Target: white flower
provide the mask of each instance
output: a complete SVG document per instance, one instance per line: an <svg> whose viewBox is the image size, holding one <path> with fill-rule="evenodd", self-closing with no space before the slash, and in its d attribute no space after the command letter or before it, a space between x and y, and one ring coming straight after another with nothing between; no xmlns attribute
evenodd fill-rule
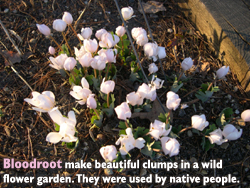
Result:
<svg viewBox="0 0 250 188"><path fill-rule="evenodd" d="M92 39L86 39L85 38L84 43L85 50L91 53L94 53L98 48L98 44L96 40L97 39L90 40Z"/></svg>
<svg viewBox="0 0 250 188"><path fill-rule="evenodd" d="M178 107L181 101L182 100L178 97L180 96L171 91L170 90L167 94L167 98L166 105L169 110L176 110Z"/></svg>
<svg viewBox="0 0 250 188"><path fill-rule="evenodd" d="M90 63L90 64L93 69L102 70L106 67L106 58L103 56L95 56L94 59L93 57Z"/></svg>
<svg viewBox="0 0 250 188"><path fill-rule="evenodd" d="M113 92L115 86L115 82L111 80L105 81L105 77L102 81L101 85L100 86L100 91L106 94L111 93L109 92Z"/></svg>
<svg viewBox="0 0 250 188"><path fill-rule="evenodd" d="M76 35L82 40L86 39L90 39L90 38L92 34L92 29L88 27L86 28L82 28L81 30L81 34Z"/></svg>
<svg viewBox="0 0 250 188"><path fill-rule="evenodd" d="M241 137L242 133L242 129L241 129L238 131L232 124L228 124L223 128L222 135L226 138L224 139L231 140L236 140Z"/></svg>
<svg viewBox="0 0 250 188"><path fill-rule="evenodd" d="M144 83L140 86L139 87L137 91L138 94L144 99L144 98L149 99L152 101L154 101L156 98L156 87L154 86L148 85Z"/></svg>
<svg viewBox="0 0 250 188"><path fill-rule="evenodd" d="M166 57L166 54L165 47L159 47L158 45L157 54L159 59L162 59Z"/></svg>
<svg viewBox="0 0 250 188"><path fill-rule="evenodd" d="M117 151L115 146L113 145L106 145L108 146L104 146L99 149L101 150L99 150L101 155L105 161L109 160L107 161L111 162L118 157L116 156L117 152Z"/></svg>
<svg viewBox="0 0 250 188"><path fill-rule="evenodd" d="M188 57L189 58L186 58L182 61L181 66L184 71L188 70L193 66L193 62L192 58Z"/></svg>
<svg viewBox="0 0 250 188"><path fill-rule="evenodd" d="M150 74L152 74L158 71L158 68L155 63L151 63L149 66L148 70Z"/></svg>
<svg viewBox="0 0 250 188"><path fill-rule="evenodd" d="M167 136L170 132L172 128L172 126L170 126L170 127L167 131L165 127L166 127L166 124L160 121L156 120L155 119L154 123L151 123L150 125L150 129L149 134L156 140L160 139L161 136Z"/></svg>
<svg viewBox="0 0 250 188"><path fill-rule="evenodd" d="M56 19L55 21L54 19L53 25L53 29L55 29L57 31L62 32L66 29L67 25L67 23L60 19Z"/></svg>
<svg viewBox="0 0 250 188"><path fill-rule="evenodd" d="M92 94L91 90L89 90L89 85L86 79L83 77L81 81L82 87L80 86L73 86L73 91L70 91L70 95L74 97L74 98L78 100L77 102L81 105L84 105L87 101L88 98L90 94Z"/></svg>
<svg viewBox="0 0 250 188"><path fill-rule="evenodd" d="M116 61L117 49L110 49L104 50L106 49L102 49L98 51L98 55L102 56L106 58L106 63L111 62L109 63L113 62L116 63Z"/></svg>
<svg viewBox="0 0 250 188"><path fill-rule="evenodd" d="M95 35L98 40L101 40L101 38L103 34L107 33L108 32L104 29L99 29L101 30L97 30Z"/></svg>
<svg viewBox="0 0 250 188"><path fill-rule="evenodd" d="M58 109L56 108L55 108L51 111L50 115L53 121L59 125L60 125L60 131L58 132L52 132L47 135L46 140L47 141L55 144L59 142L59 141L68 142L76 142L78 138L74 136L75 134L76 119L75 115L73 111L68 112L68 118L62 116L62 115Z"/></svg>
<svg viewBox="0 0 250 188"><path fill-rule="evenodd" d="M55 48L51 46L49 46L48 51L51 55L54 55L55 53Z"/></svg>
<svg viewBox="0 0 250 188"><path fill-rule="evenodd" d="M92 59L92 54L89 52L86 53L78 59L80 64L83 66L81 67L89 67L91 64L91 62L93 58Z"/></svg>
<svg viewBox="0 0 250 188"><path fill-rule="evenodd" d="M32 99L28 98L25 98L24 101L29 103L36 107L32 107L32 109L41 112L48 112L53 109L53 108L55 104L55 98L54 94L50 91L45 91L40 94L39 92L33 91L32 94L33 98Z"/></svg>
<svg viewBox="0 0 250 188"><path fill-rule="evenodd" d="M196 129L200 131L203 131L205 127L206 127L210 124L208 123L210 122L206 121L206 118L204 114L200 115L193 115L191 118L192 124L192 128Z"/></svg>
<svg viewBox="0 0 250 188"><path fill-rule="evenodd" d="M88 52L86 51L84 46L81 46L80 50L79 50L75 47L74 46L74 51L76 58L76 60L78 60L84 55Z"/></svg>
<svg viewBox="0 0 250 188"><path fill-rule="evenodd" d="M68 12L64 12L64 14L62 18L63 21L70 25L71 23L72 25L73 19L72 15Z"/></svg>
<svg viewBox="0 0 250 188"><path fill-rule="evenodd" d="M157 56L158 55L157 51L158 53L157 49L158 51L158 45L155 43L146 43L143 47L145 55L150 58L153 58L153 61L156 61L157 59L156 55Z"/></svg>
<svg viewBox="0 0 250 188"><path fill-rule="evenodd" d="M121 145L121 146L119 150L121 154L121 155L125 155L128 154L129 151L136 147L136 148L140 149L144 147L145 145L145 141L144 139L140 137L135 140L134 135L133 137L132 129L130 128L128 128L124 131L126 131L126 135L120 135L119 139L116 141L116 145L122 144Z"/></svg>
<svg viewBox="0 0 250 188"><path fill-rule="evenodd" d="M218 71L217 69L216 74L218 78L219 79L224 78L229 71L229 66L225 66L221 67Z"/></svg>
<svg viewBox="0 0 250 188"><path fill-rule="evenodd" d="M49 27L44 24L36 24L36 25L38 29L43 35L48 36L51 34L51 31Z"/></svg>
<svg viewBox="0 0 250 188"><path fill-rule="evenodd" d="M52 64L50 64L51 67L58 70L63 69L64 69L64 64L66 60L68 57L66 54L62 54L56 57L57 58L51 57L49 57L50 60Z"/></svg>
<svg viewBox="0 0 250 188"><path fill-rule="evenodd" d="M169 155L171 157L179 154L180 143L179 145L179 143L175 138L163 137L159 140L161 140L162 149L165 154L165 155Z"/></svg>
<svg viewBox="0 0 250 188"><path fill-rule="evenodd" d="M115 108L114 109L117 115L118 119L125 120L126 122L126 119L131 117L131 111L127 103L125 102L122 103Z"/></svg>
<svg viewBox="0 0 250 188"><path fill-rule="evenodd" d="M77 63L75 59L73 57L69 57L65 60L64 65L64 69L69 71L73 70Z"/></svg>
<svg viewBox="0 0 250 188"><path fill-rule="evenodd" d="M227 139L223 139L222 132L220 128L215 130L214 131L209 133L211 135L207 138L210 140L211 144L215 144L214 143L218 145L222 145L221 144L228 141Z"/></svg>
<svg viewBox="0 0 250 188"><path fill-rule="evenodd" d="M111 48L117 44L119 42L120 38L116 35L112 35L112 34L107 32L107 33L102 34L101 38L101 42L100 40L99 43L100 47L105 48Z"/></svg>
<svg viewBox="0 0 250 188"><path fill-rule="evenodd" d="M126 32L125 27L121 26L118 26L116 29L116 34L120 37L122 37L125 33Z"/></svg>
<svg viewBox="0 0 250 188"><path fill-rule="evenodd" d="M125 21L131 19L132 16L134 12L132 7L125 7L121 9L121 11L123 18Z"/></svg>
<svg viewBox="0 0 250 188"><path fill-rule="evenodd" d="M165 80L160 80L162 79L157 78L153 75L152 79L151 84L152 85L156 87L156 89L158 89L162 88L164 81Z"/></svg>
<svg viewBox="0 0 250 188"><path fill-rule="evenodd" d="M250 109L249 109L247 110L246 110L241 113L241 118L244 120L242 121L249 122L250 122Z"/></svg>
<svg viewBox="0 0 250 188"><path fill-rule="evenodd" d="M87 99L87 107L91 109L96 109L97 105L95 98L94 99L95 94L90 94L88 98Z"/></svg>
<svg viewBox="0 0 250 188"><path fill-rule="evenodd" d="M147 42L148 44L148 39L146 30L144 30L144 29L140 27L135 27L137 28L133 28L131 31L133 39L137 41L135 42L140 46L144 46Z"/></svg>
<svg viewBox="0 0 250 188"><path fill-rule="evenodd" d="M132 92L128 94L127 94L126 98L126 102L132 105L133 106L138 105L142 105L143 101L143 99L138 93Z"/></svg>

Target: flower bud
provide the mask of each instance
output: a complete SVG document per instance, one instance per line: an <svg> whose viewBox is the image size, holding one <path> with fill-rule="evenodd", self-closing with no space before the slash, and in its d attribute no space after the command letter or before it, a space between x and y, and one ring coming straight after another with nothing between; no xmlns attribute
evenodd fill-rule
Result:
<svg viewBox="0 0 250 188"><path fill-rule="evenodd" d="M236 140L241 137L242 133L242 129L241 129L238 131L232 124L228 124L223 128L222 135L226 138L224 139L232 140Z"/></svg>
<svg viewBox="0 0 250 188"><path fill-rule="evenodd" d="M82 28L81 31L81 35L83 39L82 40L86 39L90 39L90 38L92 34L92 29L88 27L86 28Z"/></svg>
<svg viewBox="0 0 250 188"><path fill-rule="evenodd" d="M102 82L100 87L100 91L106 94L111 93L109 92L113 92L115 86L115 82L111 80L105 81L105 77Z"/></svg>
<svg viewBox="0 0 250 188"><path fill-rule="evenodd" d="M97 105L95 98L94 99L95 94L90 94L88 98L87 99L87 107L91 109L96 109Z"/></svg>
<svg viewBox="0 0 250 188"><path fill-rule="evenodd" d="M152 74L158 71L158 68L155 63L151 63L149 66L148 70L150 74Z"/></svg>
<svg viewBox="0 0 250 188"><path fill-rule="evenodd" d="M67 25L65 21L64 23L64 21L60 19L56 19L55 21L54 19L53 25L53 29L54 29L59 32L62 32L66 29Z"/></svg>
<svg viewBox="0 0 250 188"><path fill-rule="evenodd" d="M193 60L189 57L187 58L186 58L182 61L181 66L184 71L189 70L193 65Z"/></svg>
<svg viewBox="0 0 250 188"><path fill-rule="evenodd" d="M95 35L98 40L101 40L101 38L103 34L107 33L108 32L104 29L99 29L101 30L97 30Z"/></svg>
<svg viewBox="0 0 250 188"><path fill-rule="evenodd" d="M161 140L162 149L165 154L165 155L169 155L171 157L179 154L179 150L180 146L179 142L174 138L166 137L162 137Z"/></svg>
<svg viewBox="0 0 250 188"><path fill-rule="evenodd" d="M241 113L241 118L244 120L242 121L249 122L250 122L250 109L249 109L247 110L246 110Z"/></svg>
<svg viewBox="0 0 250 188"><path fill-rule="evenodd" d="M36 25L38 29L43 35L48 36L51 34L51 31L49 27L44 24L36 24Z"/></svg>
<svg viewBox="0 0 250 188"><path fill-rule="evenodd" d="M120 103L122 104L118 106L114 109L117 115L118 119L125 120L126 122L126 119L131 117L131 112L129 107L127 103L126 102L122 102L124 103Z"/></svg>
<svg viewBox="0 0 250 188"><path fill-rule="evenodd" d="M121 26L118 26L116 29L116 34L120 37L122 37L125 33L126 32L125 27Z"/></svg>
<svg viewBox="0 0 250 188"><path fill-rule="evenodd" d="M206 121L206 118L204 114L200 115L193 115L191 118L192 124L192 128L196 129L200 131L203 131L205 127L206 127L210 124L208 123L210 122Z"/></svg>
<svg viewBox="0 0 250 188"><path fill-rule="evenodd" d="M49 46L48 51L51 55L54 55L55 53L55 48L51 46Z"/></svg>
<svg viewBox="0 0 250 188"><path fill-rule="evenodd" d="M104 147L99 148L101 149L99 150L101 155L105 161L109 160L107 161L111 162L118 157L115 155L117 154L117 150L115 146L113 145L108 145Z"/></svg>
<svg viewBox="0 0 250 188"><path fill-rule="evenodd" d="M158 45L155 43L146 43L143 47L145 55L149 57L149 58L153 58L154 62L155 61L157 60L156 56L157 56Z"/></svg>
<svg viewBox="0 0 250 188"><path fill-rule="evenodd" d="M97 49L98 48L98 44L96 40L97 39L90 40L92 39L86 39L85 41L84 39L84 44L85 50L91 53L94 53Z"/></svg>
<svg viewBox="0 0 250 188"><path fill-rule="evenodd" d="M125 7L121 9L121 11L123 18L125 21L131 19L131 18L133 14L134 13L133 8L129 7Z"/></svg>
<svg viewBox="0 0 250 188"><path fill-rule="evenodd" d="M167 98L166 105L169 110L176 110L178 107L181 101L181 98L180 100L179 95L174 93L175 92L169 91L167 94Z"/></svg>
<svg viewBox="0 0 250 188"><path fill-rule="evenodd" d="M143 101L143 99L138 93L132 92L128 94L127 94L126 98L126 102L132 105L133 106L138 105L142 105Z"/></svg>
<svg viewBox="0 0 250 188"><path fill-rule="evenodd" d="M64 69L69 71L73 70L73 69L76 65L77 62L76 61L73 57L68 57L65 61L64 65Z"/></svg>
<svg viewBox="0 0 250 188"><path fill-rule="evenodd" d="M63 21L67 23L66 24L70 25L71 23L72 25L73 19L72 15L68 12L64 12L64 14L62 18Z"/></svg>
<svg viewBox="0 0 250 188"><path fill-rule="evenodd" d="M82 66L83 67L89 67L91 65L91 61L93 58L92 59L92 54L89 52L85 53L81 58L80 56L79 62Z"/></svg>
<svg viewBox="0 0 250 188"><path fill-rule="evenodd" d="M216 76L217 74L218 79L224 78L228 72L229 70L229 66L224 66L220 68L220 69L216 71Z"/></svg>
<svg viewBox="0 0 250 188"><path fill-rule="evenodd" d="M106 67L106 58L102 56L96 56L93 58L92 59L90 63L90 64L93 69L102 70Z"/></svg>
<svg viewBox="0 0 250 188"><path fill-rule="evenodd" d="M165 47L158 47L157 52L158 58L161 59L165 58L166 56L166 54Z"/></svg>

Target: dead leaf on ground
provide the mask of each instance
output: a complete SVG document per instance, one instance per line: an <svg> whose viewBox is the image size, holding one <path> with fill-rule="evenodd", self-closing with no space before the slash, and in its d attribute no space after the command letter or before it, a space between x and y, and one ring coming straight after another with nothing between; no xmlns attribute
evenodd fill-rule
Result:
<svg viewBox="0 0 250 188"><path fill-rule="evenodd" d="M19 63L21 62L21 58L19 54L12 51L4 51L6 50L0 52L0 53L5 59L5 66L9 66L10 64L8 61L12 62L12 64Z"/></svg>
<svg viewBox="0 0 250 188"><path fill-rule="evenodd" d="M200 73L201 73L203 77L205 77L210 69L210 63L208 62L202 62L201 66L200 67Z"/></svg>
<svg viewBox="0 0 250 188"><path fill-rule="evenodd" d="M163 4L163 3L155 1L149 1L146 3L142 2L142 5L145 13L156 13L160 11L166 11L166 9ZM141 7L139 3L139 0L138 2L138 7L139 7L138 9L141 14L142 12L142 11Z"/></svg>
<svg viewBox="0 0 250 188"><path fill-rule="evenodd" d="M131 118L139 117L139 118L143 119L147 119L151 121L152 122L154 122L155 119L158 119L158 115L159 117L160 113L164 113L162 108L159 102L157 101L159 100L155 100L153 103L153 106L151 111L149 112L137 112L132 114ZM165 106L164 107L167 113L169 111ZM172 119L172 114L171 112L170 119Z"/></svg>

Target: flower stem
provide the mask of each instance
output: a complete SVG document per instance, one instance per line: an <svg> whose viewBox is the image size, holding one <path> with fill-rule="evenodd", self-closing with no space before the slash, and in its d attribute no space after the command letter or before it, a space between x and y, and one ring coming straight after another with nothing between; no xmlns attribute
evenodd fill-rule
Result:
<svg viewBox="0 0 250 188"><path fill-rule="evenodd" d="M168 113L168 115L166 119L166 124L168 124L170 115L171 114L171 110L169 110Z"/></svg>
<svg viewBox="0 0 250 188"><path fill-rule="evenodd" d="M65 35L63 31L62 33L63 37L69 50L71 55L73 54L71 49L68 43Z"/></svg>
<svg viewBox="0 0 250 188"><path fill-rule="evenodd" d="M73 70L72 69L71 74L74 80L75 85L76 83L76 79L74 74L75 74ZM66 72L67 72L67 71L66 70Z"/></svg>
<svg viewBox="0 0 250 188"><path fill-rule="evenodd" d="M183 129L177 134L179 134L187 130L192 129L192 127L187 127Z"/></svg>
<svg viewBox="0 0 250 188"><path fill-rule="evenodd" d="M97 77L97 73L95 68L94 70L94 75L96 79Z"/></svg>
<svg viewBox="0 0 250 188"><path fill-rule="evenodd" d="M216 80L216 79L212 81L214 82L211 82L207 89L208 92L212 86L216 81Z"/></svg>
<svg viewBox="0 0 250 188"><path fill-rule="evenodd" d="M70 27L78 39L81 45L84 44L82 42L77 35L76 31L75 30L72 25L73 24L69 24Z"/></svg>
<svg viewBox="0 0 250 188"><path fill-rule="evenodd" d="M108 65L105 77L105 80L107 80L108 74L111 64L109 61Z"/></svg>
<svg viewBox="0 0 250 188"><path fill-rule="evenodd" d="M129 128L129 126L126 120L125 121L126 127Z"/></svg>
<svg viewBox="0 0 250 188"><path fill-rule="evenodd" d="M63 51L62 47L58 44L56 40L50 35L50 37L60 49L62 51Z"/></svg>
<svg viewBox="0 0 250 188"><path fill-rule="evenodd" d="M99 120L100 118L100 116L97 110L95 109L93 109L95 112L98 118Z"/></svg>
<svg viewBox="0 0 250 188"><path fill-rule="evenodd" d="M107 96L107 103L108 109L110 107L109 102L109 94L111 93L108 93Z"/></svg>
<svg viewBox="0 0 250 188"><path fill-rule="evenodd" d="M100 82L102 79L102 75L101 77L102 71L103 70L99 70L99 76Z"/></svg>
<svg viewBox="0 0 250 188"><path fill-rule="evenodd" d="M184 71L182 70L178 78L177 82L179 82L179 81L184 73Z"/></svg>

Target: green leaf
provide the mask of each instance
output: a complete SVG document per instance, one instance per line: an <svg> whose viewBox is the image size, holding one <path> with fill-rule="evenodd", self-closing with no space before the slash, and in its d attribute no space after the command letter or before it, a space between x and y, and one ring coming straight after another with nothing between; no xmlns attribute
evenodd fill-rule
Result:
<svg viewBox="0 0 250 188"><path fill-rule="evenodd" d="M119 136L122 135L126 135L126 131L123 129L119 131Z"/></svg>
<svg viewBox="0 0 250 188"><path fill-rule="evenodd" d="M144 111L149 112L152 110L152 106L150 104L144 103L142 107Z"/></svg>
<svg viewBox="0 0 250 188"><path fill-rule="evenodd" d="M143 110L142 108L138 108L134 109L134 112L139 112Z"/></svg>
<svg viewBox="0 0 250 188"><path fill-rule="evenodd" d="M178 128L177 128L173 126L172 127L171 132L172 130L174 134L178 134L182 129L182 125L179 125Z"/></svg>
<svg viewBox="0 0 250 188"><path fill-rule="evenodd" d="M217 129L216 125L215 124L211 124L210 126L209 124L209 128L202 131L205 135L209 135L210 132L212 132Z"/></svg>
<svg viewBox="0 0 250 188"><path fill-rule="evenodd" d="M99 113L100 119L99 119L97 115L93 115L91 119L91 123L98 127L99 129L102 125L103 117L103 112L101 111L97 112Z"/></svg>
<svg viewBox="0 0 250 188"><path fill-rule="evenodd" d="M129 80L133 82L141 80L140 79L140 77L138 73L136 72L131 71L131 73L129 77Z"/></svg>
<svg viewBox="0 0 250 188"><path fill-rule="evenodd" d="M64 146L65 144L65 142L61 142L63 143L60 145Z"/></svg>
<svg viewBox="0 0 250 188"><path fill-rule="evenodd" d="M124 121L120 121L118 127L122 129L126 129L127 128L125 122Z"/></svg>
<svg viewBox="0 0 250 188"><path fill-rule="evenodd" d="M171 91L175 92L176 93L177 93L179 89L183 86L183 84L182 82L179 86L177 79L176 81L174 81L173 85L171 87Z"/></svg>
<svg viewBox="0 0 250 188"><path fill-rule="evenodd" d="M70 142L66 143L67 148L70 149L75 149L79 144L79 140L78 138L77 142Z"/></svg>
<svg viewBox="0 0 250 188"><path fill-rule="evenodd" d="M59 72L63 78L66 78L67 76L67 74L65 70L64 69L60 69Z"/></svg>
<svg viewBox="0 0 250 188"><path fill-rule="evenodd" d="M88 75L84 78L87 80L89 84L89 85L93 85L93 80L94 76L92 75Z"/></svg>
<svg viewBox="0 0 250 188"><path fill-rule="evenodd" d="M155 142L152 146L152 148L157 149L162 149L161 144L161 142L159 141L155 141Z"/></svg>
<svg viewBox="0 0 250 188"><path fill-rule="evenodd" d="M223 126L227 124L229 122L230 122L233 117L232 115L234 114L233 109L228 107L226 108L224 108L219 115L219 118L216 119L216 124L219 126Z"/></svg>
<svg viewBox="0 0 250 188"><path fill-rule="evenodd" d="M60 130L60 124L59 126L56 122L55 125L55 131L59 132Z"/></svg>
<svg viewBox="0 0 250 188"><path fill-rule="evenodd" d="M62 47L64 53L68 55L69 57L70 55L70 53L66 45L64 44L60 47Z"/></svg>
<svg viewBox="0 0 250 188"><path fill-rule="evenodd" d="M140 137L145 136L149 131L149 129L147 129L144 127L136 127L138 128L134 129L135 131L133 135L136 140L139 136Z"/></svg>
<svg viewBox="0 0 250 188"><path fill-rule="evenodd" d="M148 144L145 145L143 149L141 149L141 153L142 153L147 156L151 157L151 160L153 158L153 154L152 145L154 145L155 142L153 141L152 143Z"/></svg>
<svg viewBox="0 0 250 188"><path fill-rule="evenodd" d="M165 123L167 119L168 115L168 113L165 114L161 113L160 114L158 117L158 118L160 121Z"/></svg>
<svg viewBox="0 0 250 188"><path fill-rule="evenodd" d="M203 102L205 102L210 99L213 94L213 92L209 91L205 91L205 93L200 90L201 91L199 91L194 95Z"/></svg>
<svg viewBox="0 0 250 188"><path fill-rule="evenodd" d="M97 91L100 91L100 80L94 77L92 79L94 87Z"/></svg>
<svg viewBox="0 0 250 188"><path fill-rule="evenodd" d="M208 138L207 140L205 137L202 137L202 140L201 145L203 150L207 151L215 146L213 145L215 144L211 144Z"/></svg>

